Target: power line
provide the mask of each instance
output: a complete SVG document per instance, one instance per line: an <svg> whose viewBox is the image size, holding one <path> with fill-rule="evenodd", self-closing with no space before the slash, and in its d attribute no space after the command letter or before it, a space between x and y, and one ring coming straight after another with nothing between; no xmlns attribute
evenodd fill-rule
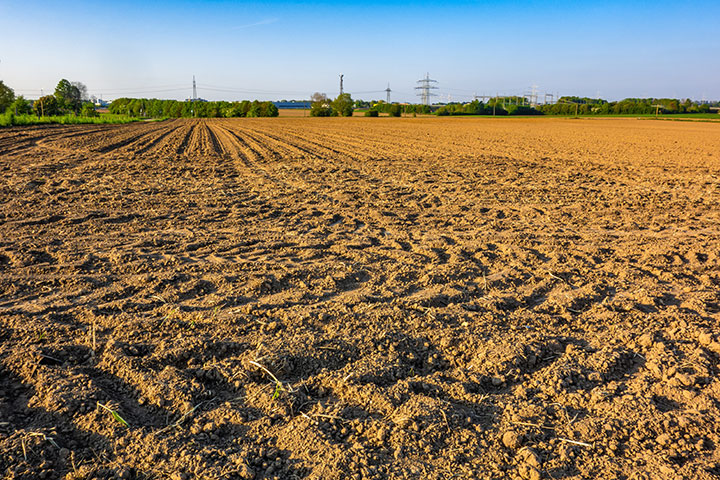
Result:
<svg viewBox="0 0 720 480"><path fill-rule="evenodd" d="M236 87L219 86L215 85L205 84L199 84L199 87L204 90L208 90L232 93L249 93L268 94L291 95L306 95L308 92L300 91L275 91L255 89L244 89Z"/></svg>

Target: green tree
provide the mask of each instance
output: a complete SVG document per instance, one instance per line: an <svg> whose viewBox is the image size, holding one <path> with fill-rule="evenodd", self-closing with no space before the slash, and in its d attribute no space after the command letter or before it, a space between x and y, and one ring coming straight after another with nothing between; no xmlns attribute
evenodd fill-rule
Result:
<svg viewBox="0 0 720 480"><path fill-rule="evenodd" d="M13 102L15 98L14 91L3 83L3 81L0 81L0 113L5 111Z"/></svg>
<svg viewBox="0 0 720 480"><path fill-rule="evenodd" d="M99 113L96 110L94 104L90 102L87 102L82 105L80 113L82 117L99 117Z"/></svg>
<svg viewBox="0 0 720 480"><path fill-rule="evenodd" d="M248 117L260 117L261 115L261 109L260 102L256 101L253 101L251 106L249 110L246 115Z"/></svg>
<svg viewBox="0 0 720 480"><path fill-rule="evenodd" d="M353 115L354 103L349 93L343 93L338 96L332 103L331 105L334 115L339 116L349 117Z"/></svg>
<svg viewBox="0 0 720 480"><path fill-rule="evenodd" d="M54 94L57 100L59 108L64 111L70 111L78 113L81 107L82 101L82 93L79 88L66 79L61 79L56 88Z"/></svg>
<svg viewBox="0 0 720 480"><path fill-rule="evenodd" d="M33 105L33 108L38 116L52 116L59 115L61 111L56 97L52 95L47 95L36 100Z"/></svg>
<svg viewBox="0 0 720 480"><path fill-rule="evenodd" d="M389 116L394 117L401 117L402 111L402 106L396 103L394 103L389 106L389 111L388 109Z"/></svg>
<svg viewBox="0 0 720 480"><path fill-rule="evenodd" d="M263 102L261 112L262 116L267 117L275 117L279 116L279 111L277 107L274 103L267 101L269 102Z"/></svg>
<svg viewBox="0 0 720 480"><path fill-rule="evenodd" d="M228 118L237 117L241 117L245 115L242 111L240 102L234 102L223 109L222 113L224 117Z"/></svg>
<svg viewBox="0 0 720 480"><path fill-rule="evenodd" d="M311 98L311 103L310 116L323 117L332 115L332 110L330 102L327 97L324 93L315 92Z"/></svg>
<svg viewBox="0 0 720 480"><path fill-rule="evenodd" d="M8 108L9 111L16 115L28 114L32 114L32 103L24 98L23 96L18 96Z"/></svg>

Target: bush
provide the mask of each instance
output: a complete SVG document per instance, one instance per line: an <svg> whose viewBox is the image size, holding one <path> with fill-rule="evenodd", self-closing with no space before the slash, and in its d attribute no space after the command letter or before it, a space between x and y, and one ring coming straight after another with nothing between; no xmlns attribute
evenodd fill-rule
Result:
<svg viewBox="0 0 720 480"><path fill-rule="evenodd" d="M319 117L327 117L331 116L333 112L331 107L327 104L313 103L310 110L310 116Z"/></svg>
<svg viewBox="0 0 720 480"><path fill-rule="evenodd" d="M377 117L379 116L379 112L376 110L371 110L373 109L366 111L364 114L364 116L369 117Z"/></svg>
<svg viewBox="0 0 720 480"><path fill-rule="evenodd" d="M402 108L401 105L397 104L391 104L388 110L389 116L394 117L401 117L402 112Z"/></svg>

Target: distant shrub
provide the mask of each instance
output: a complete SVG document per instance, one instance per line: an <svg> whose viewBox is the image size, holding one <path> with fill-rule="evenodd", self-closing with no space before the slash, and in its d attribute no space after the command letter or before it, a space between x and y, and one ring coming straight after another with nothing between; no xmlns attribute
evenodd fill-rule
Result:
<svg viewBox="0 0 720 480"><path fill-rule="evenodd" d="M401 117L402 113L402 109L401 105L397 104L393 104L389 106L388 112L389 116L394 117Z"/></svg>
<svg viewBox="0 0 720 480"><path fill-rule="evenodd" d="M509 105L507 108L507 115L542 115L543 113L530 106L516 105Z"/></svg>
<svg viewBox="0 0 720 480"><path fill-rule="evenodd" d="M379 112L376 110L371 110L373 109L366 111L364 114L364 116L369 117L377 117L379 116Z"/></svg>

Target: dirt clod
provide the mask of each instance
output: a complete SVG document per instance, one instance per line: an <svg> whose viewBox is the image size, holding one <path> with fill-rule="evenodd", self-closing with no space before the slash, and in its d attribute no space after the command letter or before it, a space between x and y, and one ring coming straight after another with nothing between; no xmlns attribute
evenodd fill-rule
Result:
<svg viewBox="0 0 720 480"><path fill-rule="evenodd" d="M510 449L515 449L519 448L522 444L523 437L520 433L513 431L506 431L502 436L502 444L506 447Z"/></svg>

